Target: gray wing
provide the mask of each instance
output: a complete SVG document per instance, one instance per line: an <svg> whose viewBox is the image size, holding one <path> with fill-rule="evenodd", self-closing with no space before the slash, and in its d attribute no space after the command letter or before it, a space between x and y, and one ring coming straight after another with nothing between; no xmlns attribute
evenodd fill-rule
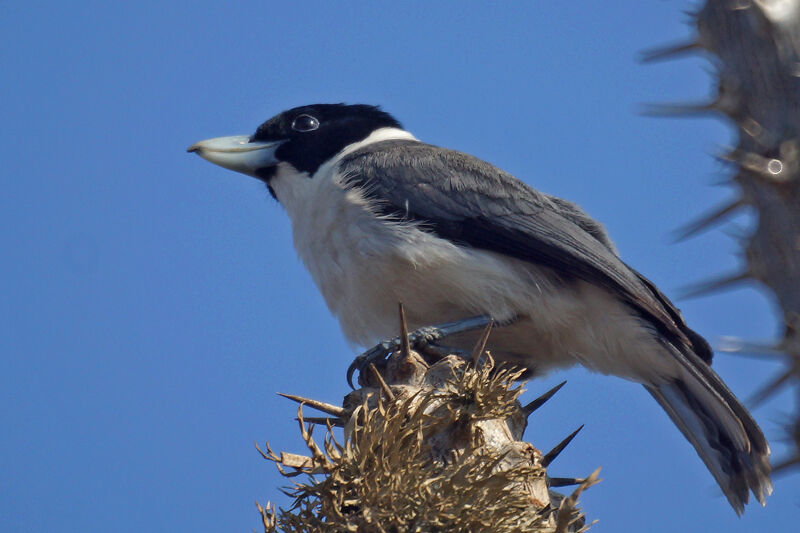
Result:
<svg viewBox="0 0 800 533"><path fill-rule="evenodd" d="M553 268L559 275L578 278L604 287L636 310L672 342L691 349L707 362L711 361L711 350L702 338L687 327L679 312L653 284L619 259L603 228L574 204L539 192L499 169L470 155L413 141L384 141L347 155L340 163L340 171L345 178L345 186L360 188L383 213L420 222L423 228L451 241L511 256Z"/></svg>
<svg viewBox="0 0 800 533"><path fill-rule="evenodd" d="M574 223L602 243L613 252L617 254L616 248L613 244L602 225L590 217L577 205L566 200L553 196L540 193L552 202L562 216Z"/></svg>

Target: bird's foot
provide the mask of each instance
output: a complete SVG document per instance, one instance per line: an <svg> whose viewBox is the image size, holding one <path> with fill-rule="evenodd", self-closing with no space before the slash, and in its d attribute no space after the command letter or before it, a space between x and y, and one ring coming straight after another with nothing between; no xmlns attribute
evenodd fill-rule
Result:
<svg viewBox="0 0 800 533"><path fill-rule="evenodd" d="M493 320L488 316L478 316L459 321L446 323L440 325L423 327L406 334L382 342L356 357L349 367L347 373L347 382L354 389L352 379L356 369L360 373L371 364L383 362L393 353L399 350L413 349L434 355L441 356L445 351L449 353L459 353L459 351L437 345L438 341L448 336L478 329L484 328ZM405 321L401 314L401 325Z"/></svg>
<svg viewBox="0 0 800 533"><path fill-rule="evenodd" d="M384 362L391 354L403 348L404 344L402 335L394 338L383 341L356 357L349 367L347 373L347 382L354 389L352 379L356 370L360 373L371 364ZM441 339L444 335L441 330L434 326L427 326L408 333L408 345L411 349L418 350L423 350L427 347L434 346L436 341Z"/></svg>

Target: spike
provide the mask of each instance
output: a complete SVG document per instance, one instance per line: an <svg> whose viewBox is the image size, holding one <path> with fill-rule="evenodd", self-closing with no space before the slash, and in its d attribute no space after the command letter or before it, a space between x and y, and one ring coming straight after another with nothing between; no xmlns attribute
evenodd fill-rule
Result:
<svg viewBox="0 0 800 533"><path fill-rule="evenodd" d="M369 366L379 383L381 388L387 397L391 401L395 401L395 396L388 385L386 383L381 375L378 371L374 364L370 363Z"/></svg>
<svg viewBox="0 0 800 533"><path fill-rule="evenodd" d="M582 484L585 480L585 478L575 478L553 477L548 477L547 479L549 487L553 488L558 487L570 486Z"/></svg>
<svg viewBox="0 0 800 533"><path fill-rule="evenodd" d="M783 172L783 163L779 160L766 158L756 153L739 151L736 155L736 161L742 169L767 179L774 180Z"/></svg>
<svg viewBox="0 0 800 533"><path fill-rule="evenodd" d="M645 104L641 109L640 114L653 117L683 117L688 116L701 115L718 111L718 103L715 101L705 103L684 103L662 104Z"/></svg>
<svg viewBox="0 0 800 533"><path fill-rule="evenodd" d="M787 435L786 442L795 447L794 453L777 464L773 464L772 469L773 473L784 473L791 469L800 467L800 418L787 425L786 429Z"/></svg>
<svg viewBox="0 0 800 533"><path fill-rule="evenodd" d="M710 154L717 162L727 167L734 166L738 165L738 158L740 157L740 153L739 149L735 148L726 147L726 149L722 149L715 151Z"/></svg>
<svg viewBox="0 0 800 533"><path fill-rule="evenodd" d="M527 418L529 416L539 408L553 396L557 392L566 384L566 380L560 383L531 402L522 408L522 410Z"/></svg>
<svg viewBox="0 0 800 533"><path fill-rule="evenodd" d="M737 147L738 148L731 148L729 151L720 153L721 158L739 167L739 168L753 172L758 172L765 166L764 163L765 159L758 154L753 153Z"/></svg>
<svg viewBox="0 0 800 533"><path fill-rule="evenodd" d="M747 403L754 407L759 405L771 396L791 379L794 377L798 369L794 365L782 373L760 389L749 399Z"/></svg>
<svg viewBox="0 0 800 533"><path fill-rule="evenodd" d="M303 420L305 422L323 425L329 425L336 427L344 427L344 422L340 418L328 417L304 417ZM299 421L299 418L295 418L295 420Z"/></svg>
<svg viewBox="0 0 800 533"><path fill-rule="evenodd" d="M684 43L669 45L644 51L641 55L640 60L641 63L649 63L658 61L671 59L689 54L695 52L704 50L704 48L699 42L694 41Z"/></svg>
<svg viewBox="0 0 800 533"><path fill-rule="evenodd" d="M602 481L599 477L600 469L599 467L575 489L570 496L564 498L558 508L556 516L557 530L559 533L580 527L579 531L585 531L589 527L582 527L578 526L571 528L575 521L574 515L576 511L578 498L585 490ZM596 521L589 524L590 528Z"/></svg>
<svg viewBox="0 0 800 533"><path fill-rule="evenodd" d="M700 232L729 215L745 204L741 198L724 206L692 222L677 230L673 238L673 243L682 241Z"/></svg>
<svg viewBox="0 0 800 533"><path fill-rule="evenodd" d="M720 171L716 171L709 176L708 185L715 187L729 187L734 184L733 177L729 173ZM716 154L709 152L710 156L715 158L715 159L719 160L719 157L716 157ZM730 164L729 162L725 162L726 166Z"/></svg>
<svg viewBox="0 0 800 533"><path fill-rule="evenodd" d="M775 474L779 473L783 473L793 468L800 468L800 452L794 456L784 460L779 463L772 466L772 472Z"/></svg>
<svg viewBox="0 0 800 533"><path fill-rule="evenodd" d="M554 460L558 457L558 456L574 438L582 429L585 425L581 425L581 426L569 435L543 456L541 461L541 465L546 468Z"/></svg>
<svg viewBox="0 0 800 533"><path fill-rule="evenodd" d="M683 293L678 298L685 299L703 296L721 290L728 288L733 285L736 285L747 280L751 277L749 272L746 271L741 273L733 275L725 276L696 284L683 289Z"/></svg>
<svg viewBox="0 0 800 533"><path fill-rule="evenodd" d="M478 362L480 358L483 354L485 350L487 342L494 325L494 320L490 319L483 331L474 348L471 357L474 367L478 367Z"/></svg>
<svg viewBox="0 0 800 533"><path fill-rule="evenodd" d="M710 180L708 183L709 186L718 188L725 187L731 187L735 183L731 176L722 176L717 179Z"/></svg>
<svg viewBox="0 0 800 533"><path fill-rule="evenodd" d="M546 518L548 517L557 511L557 509L553 507L552 508L552 503L548 503L538 511L538 514Z"/></svg>
<svg viewBox="0 0 800 533"><path fill-rule="evenodd" d="M699 7L689 8L691 7L686 7L682 9L681 8L681 12L684 17L686 17L686 24L692 24L698 18L701 11Z"/></svg>
<svg viewBox="0 0 800 533"><path fill-rule="evenodd" d="M346 411L341 407L323 402L294 395L282 393L276 393L279 395L291 400L308 406L323 412L334 416L341 417Z"/></svg>
<svg viewBox="0 0 800 533"><path fill-rule="evenodd" d="M715 351L740 355L747 355L759 357L783 357L784 353L779 346L775 346L769 344L746 341L740 338L732 336L724 336L719 339L719 344L715 347Z"/></svg>
<svg viewBox="0 0 800 533"><path fill-rule="evenodd" d="M754 119L751 117L745 117L737 121L737 124L741 131L747 135L755 140L757 140L764 135L765 131L764 127Z"/></svg>
<svg viewBox="0 0 800 533"><path fill-rule="evenodd" d="M745 228L740 225L733 224L721 230L723 233L734 240L743 247L745 247L753 233L751 229Z"/></svg>
<svg viewBox="0 0 800 533"><path fill-rule="evenodd" d="M398 305L400 324L400 331L401 353L404 359L410 357L410 350L411 352L408 328L403 304L399 301Z"/></svg>

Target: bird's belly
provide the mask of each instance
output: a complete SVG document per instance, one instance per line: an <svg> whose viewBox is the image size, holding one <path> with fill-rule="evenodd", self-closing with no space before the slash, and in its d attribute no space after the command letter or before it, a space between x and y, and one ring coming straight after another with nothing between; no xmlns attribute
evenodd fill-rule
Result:
<svg viewBox="0 0 800 533"><path fill-rule="evenodd" d="M338 319L345 335L354 345L369 346L399 333L398 302L404 304L409 325L412 329L479 315L491 315L498 323L518 318L513 325L496 329L488 346L498 358L520 363L536 372L579 364L600 372L641 380L654 373L667 375L675 371L641 355L657 346L654 335L631 310L603 288L572 278L567 279L548 268L500 254L457 245L411 224L382 220L361 208L351 198L336 209L317 210L312 218L293 217L295 245L331 311ZM443 340L443 344L471 350L475 334Z"/></svg>
<svg viewBox="0 0 800 533"><path fill-rule="evenodd" d="M575 280L566 281L546 268L490 252L462 247L411 226L399 234L395 229L380 237L381 228L370 227L374 222L361 220L361 224L337 224L337 231L328 232L325 246L315 247L315 254L301 253L328 306L339 321L346 337L356 344L367 347L399 333L398 303L403 303L410 329L486 314L501 322L521 317L518 323L495 331L489 346L499 358L523 362L538 370L575 364L567 342L582 311L579 299L575 298ZM443 344L471 350L474 335L468 335L444 340Z"/></svg>

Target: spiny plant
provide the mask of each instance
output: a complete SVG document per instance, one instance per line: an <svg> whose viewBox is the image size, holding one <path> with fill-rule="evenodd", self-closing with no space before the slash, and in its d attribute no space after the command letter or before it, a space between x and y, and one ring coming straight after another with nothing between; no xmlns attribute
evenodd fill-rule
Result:
<svg viewBox="0 0 800 533"><path fill-rule="evenodd" d="M297 418L309 456L274 452L267 444L262 456L275 463L281 473L294 481L284 492L293 498L293 505L284 511L272 505L258 506L266 532L332 532L355 531L399 532L415 531L572 532L588 530L577 506L578 494L598 481L598 471L585 479L547 478L545 469L577 433L571 434L546 455L520 440L529 416L558 390L563 383L524 407L517 401L525 386L519 381L524 370L504 365L496 366L490 354L483 352L489 327L473 353L472 361L450 355L431 365L406 346L392 354L381 372L373 366L366 386L347 395L343 407L291 395L283 395L300 403ZM548 483L557 486L573 484L580 485L569 499L548 490ZM301 411L305 404L333 416L308 420ZM313 437L314 422L326 427L321 446ZM344 428L344 439L336 439L335 427Z"/></svg>
<svg viewBox="0 0 800 533"><path fill-rule="evenodd" d="M736 189L735 199L686 226L679 234L680 239L695 235L748 208L757 215L752 229L736 236L741 248L742 266L740 270L694 286L686 295L695 296L754 282L767 290L780 311L782 326L779 340L774 343L756 343L728 337L720 347L721 351L748 354L782 360L785 368L755 394L751 403L757 404L783 390L793 390L796 400L793 413L787 415L786 439L795 449L772 465L775 472L800 469L800 128L800 13L795 2L774 2L763 0L708 0L689 17L696 34L691 41L649 52L643 59L648 61L679 57L689 53L703 53L712 61L717 94L708 102L655 106L649 111L668 116L707 114L724 117L735 127L737 143L718 158L731 169L724 182Z"/></svg>

